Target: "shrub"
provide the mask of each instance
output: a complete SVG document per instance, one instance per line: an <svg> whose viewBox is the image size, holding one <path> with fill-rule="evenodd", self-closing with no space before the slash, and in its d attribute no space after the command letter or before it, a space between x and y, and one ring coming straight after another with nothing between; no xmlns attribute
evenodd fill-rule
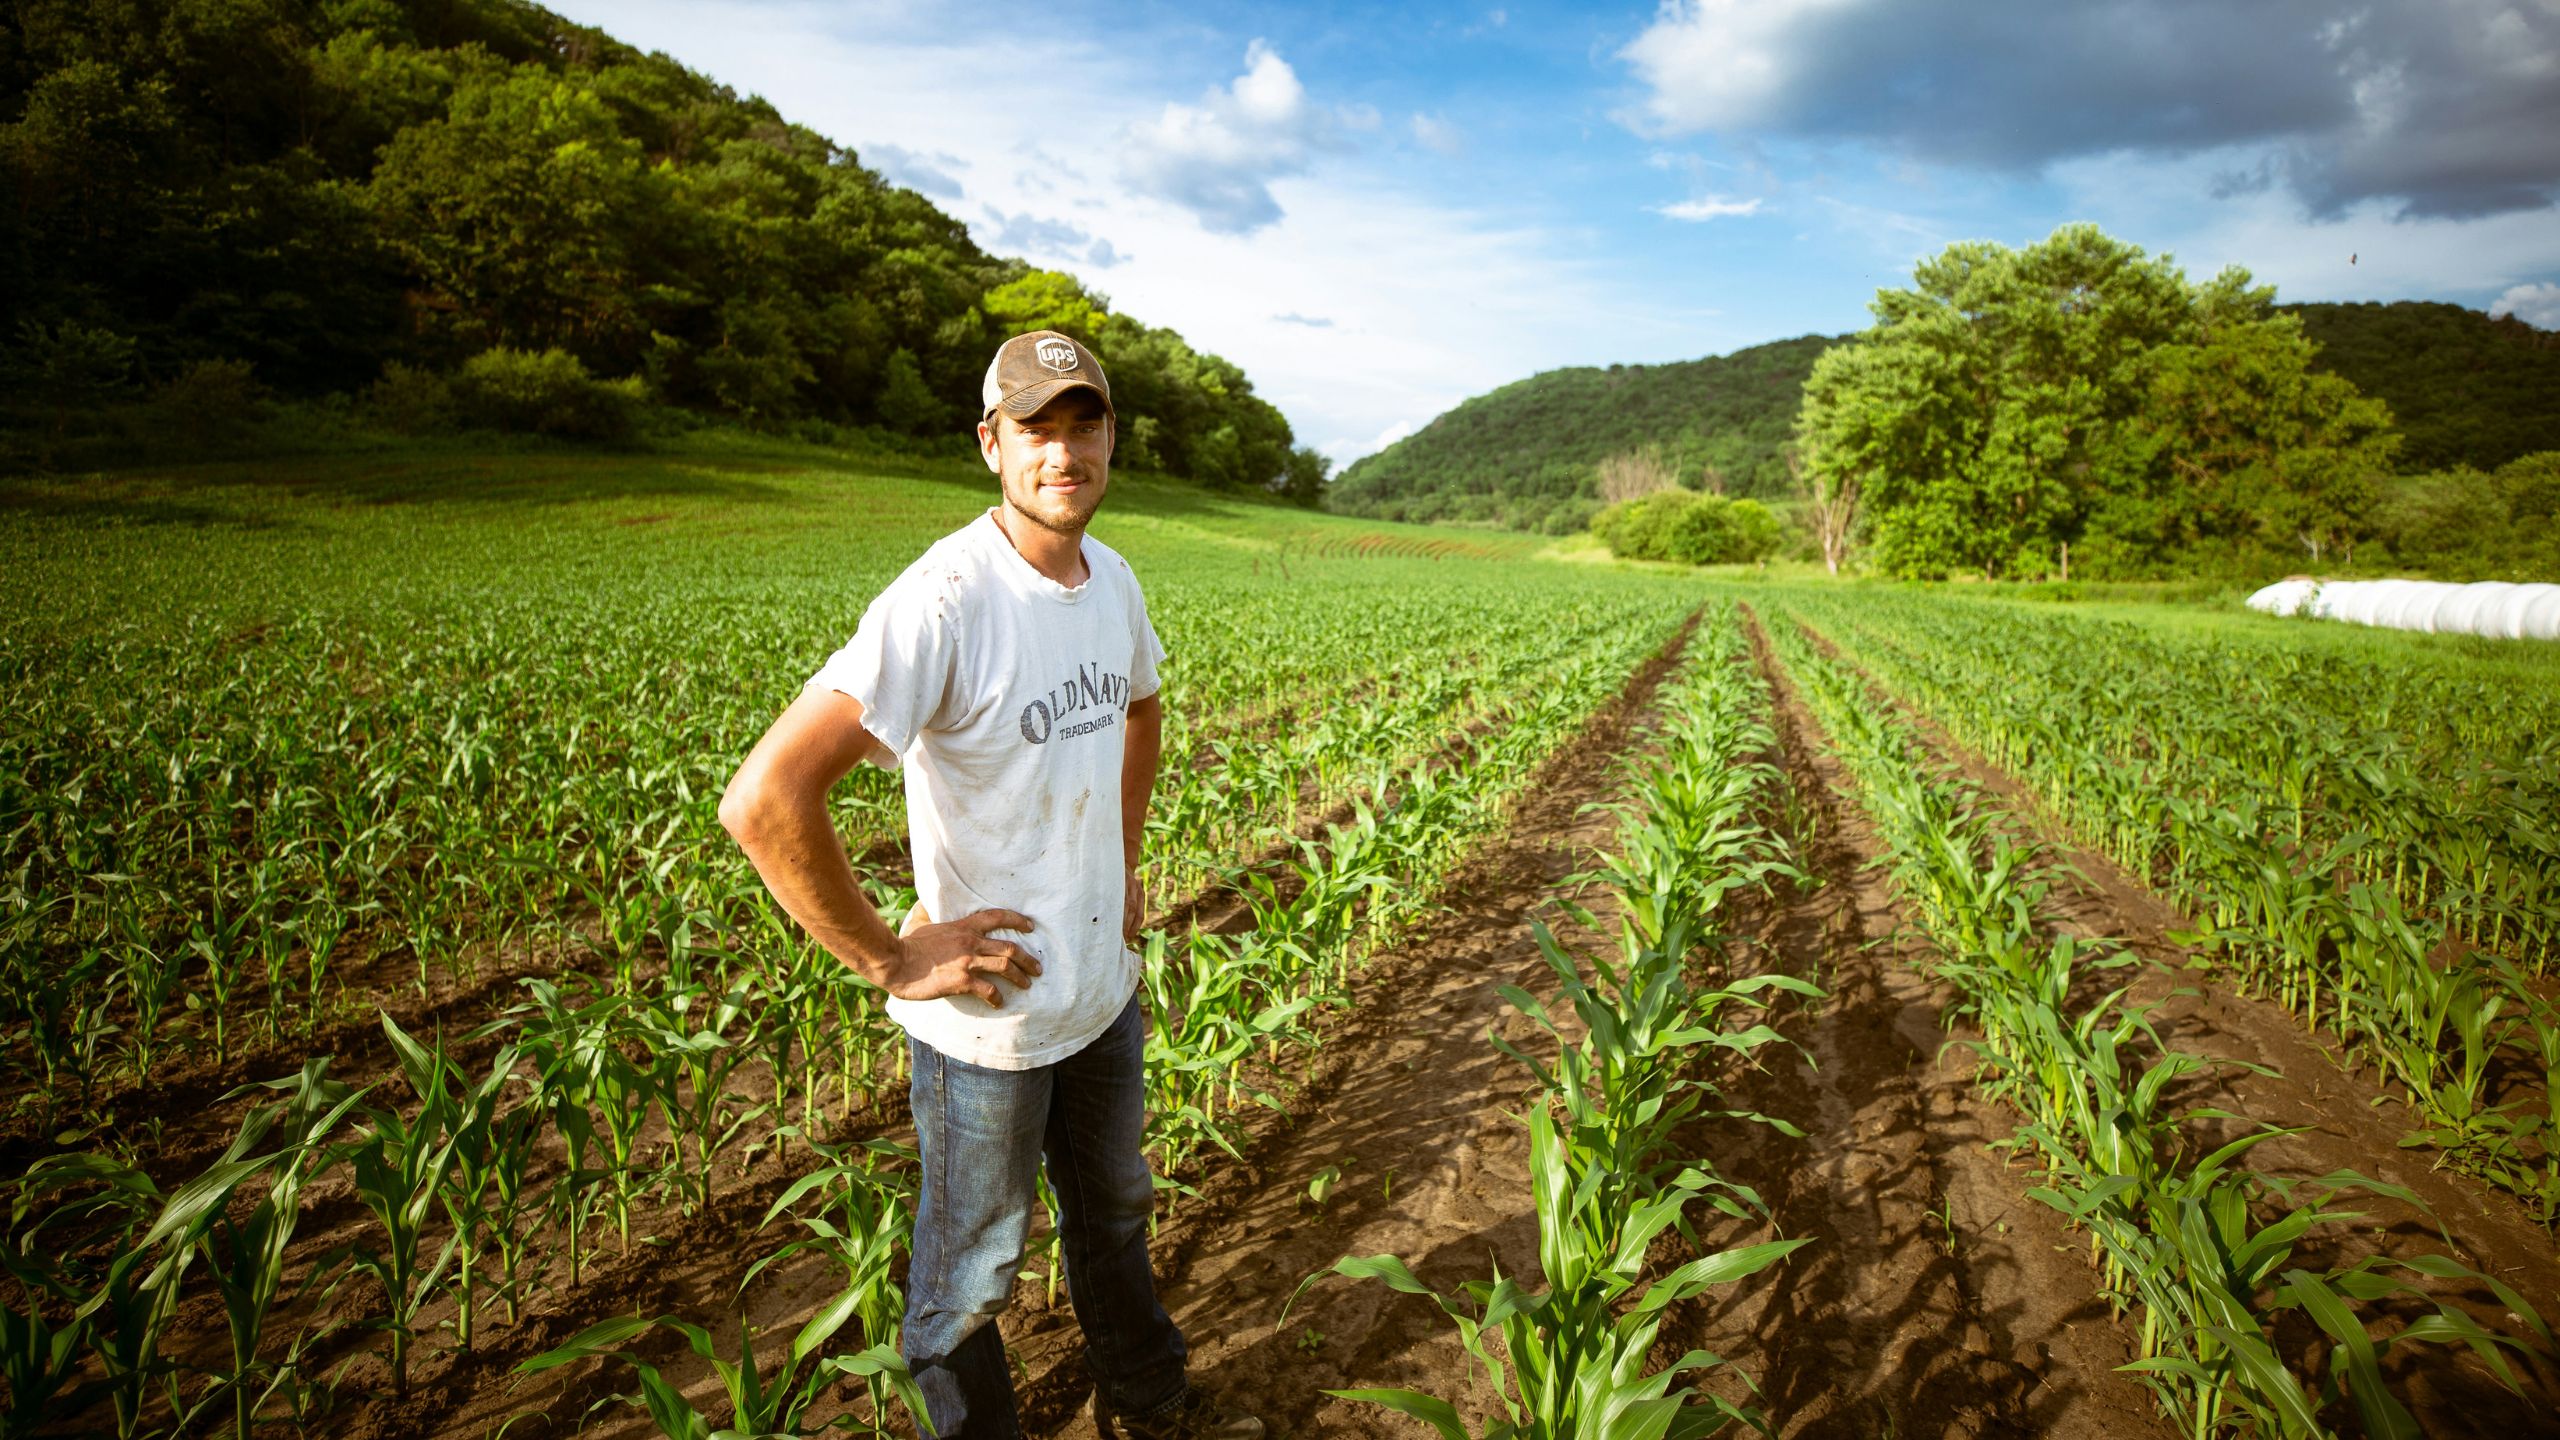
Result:
<svg viewBox="0 0 2560 1440"><path fill-rule="evenodd" d="M2374 539L2388 568L2422 570L2442 580L2552 580L2560 575L2560 452L2542 452L2518 458L2490 473L2465 466L2392 482L2373 515Z"/></svg>
<svg viewBox="0 0 2560 1440"><path fill-rule="evenodd" d="M1776 515L1757 499L1743 498L1731 501L1727 514L1732 539L1725 559L1732 562L1753 563L1764 561L1781 551L1786 539L1786 530Z"/></svg>
<svg viewBox="0 0 2560 1440"><path fill-rule="evenodd" d="M245 359L225 358L194 361L153 395L149 423L173 437L198 448L219 447L240 443L263 416L268 392L255 378L253 363Z"/></svg>
<svg viewBox="0 0 2560 1440"><path fill-rule="evenodd" d="M453 401L461 422L475 427L613 442L628 440L635 430L643 397L638 380L604 381L593 377L577 357L556 347L537 352L495 346L466 362L450 383Z"/></svg>
<svg viewBox="0 0 2560 1440"><path fill-rule="evenodd" d="M1760 561L1775 552L1783 541L1783 528L1768 508L1753 500L1736 500L1674 488L1608 506L1591 519L1591 530L1620 558L1665 561L1695 565Z"/></svg>
<svg viewBox="0 0 2560 1440"><path fill-rule="evenodd" d="M1558 501L1546 511L1538 527L1545 534L1552 536L1568 536L1587 529L1601 508L1599 502L1580 498L1569 498Z"/></svg>
<svg viewBox="0 0 2560 1440"><path fill-rule="evenodd" d="M901 348L893 352L886 364L881 389L876 401L880 421L889 428L909 434L925 434L941 429L949 422L947 409L927 384L916 356L909 350Z"/></svg>
<svg viewBox="0 0 2560 1440"><path fill-rule="evenodd" d="M452 390L445 378L431 371L394 361L386 365L381 376L364 393L364 406L369 418L382 427L402 434L419 435L449 429L455 422Z"/></svg>

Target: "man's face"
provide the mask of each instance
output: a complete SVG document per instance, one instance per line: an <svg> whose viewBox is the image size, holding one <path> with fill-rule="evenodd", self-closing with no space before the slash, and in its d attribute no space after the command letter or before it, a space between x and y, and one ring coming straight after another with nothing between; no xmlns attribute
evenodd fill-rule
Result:
<svg viewBox="0 0 2560 1440"><path fill-rule="evenodd" d="M1081 387L1065 391L1028 417L1018 420L1001 412L978 426L983 458L999 476L1006 507L1034 524L1059 533L1080 533L1101 504L1108 482L1108 465L1114 438L1112 418L1098 395Z"/></svg>

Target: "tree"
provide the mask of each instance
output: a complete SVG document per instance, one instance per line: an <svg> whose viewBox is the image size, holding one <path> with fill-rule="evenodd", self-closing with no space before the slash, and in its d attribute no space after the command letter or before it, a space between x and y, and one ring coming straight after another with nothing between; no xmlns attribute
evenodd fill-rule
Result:
<svg viewBox="0 0 2560 1440"><path fill-rule="evenodd" d="M455 88L443 118L403 130L385 147L368 195L391 245L428 286L432 299L422 312L435 327L473 345L560 346L593 360L637 339L630 253L646 230L650 180L637 147L619 133L612 112L590 91L537 70L467 78Z"/></svg>
<svg viewBox="0 0 2560 1440"><path fill-rule="evenodd" d="M2273 293L2234 268L2203 284L2190 283L2171 261L2077 224L2020 251L1982 242L1959 243L1916 267L1913 288L1879 291L1873 327L1815 361L1796 428L1809 489L1868 512L1876 563L1890 574L1929 577L1963 569L2000 577L2048 575L2070 552L2095 574L2150 574L2218 547L2306 544L2324 549L2351 533L2389 450L2386 415L2345 381L2311 373L2312 352L2294 321L2273 311Z"/></svg>
<svg viewBox="0 0 2560 1440"><path fill-rule="evenodd" d="M881 421L892 428L914 434L929 433L942 427L946 420L947 410L925 383L919 363L912 352L902 348L892 354L886 366L878 406Z"/></svg>
<svg viewBox="0 0 2560 1440"><path fill-rule="evenodd" d="M1837 576L1847 553L1858 515L1861 492L1858 474L1838 467L1806 465L1801 448L1790 445L1783 453L1791 477L1795 482L1828 574Z"/></svg>
<svg viewBox="0 0 2560 1440"><path fill-rule="evenodd" d="M1324 487L1331 469L1331 459L1310 447L1297 447L1290 451L1277 491L1292 503L1313 509L1321 505Z"/></svg>
<svg viewBox="0 0 2560 1440"><path fill-rule="evenodd" d="M1614 504L1677 487L1676 476L1659 443L1603 458L1596 468L1595 482L1598 496L1604 503Z"/></svg>

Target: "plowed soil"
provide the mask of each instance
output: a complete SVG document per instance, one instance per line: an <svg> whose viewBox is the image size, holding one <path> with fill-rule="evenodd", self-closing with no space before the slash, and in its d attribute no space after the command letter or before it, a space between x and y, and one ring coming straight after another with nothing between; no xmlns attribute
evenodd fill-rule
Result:
<svg viewBox="0 0 2560 1440"><path fill-rule="evenodd" d="M1980 1096L1923 941L1905 926L1875 860L1881 850L1834 755L1754 629L1756 659L1778 696L1776 764L1795 796L1780 816L1810 881L1735 907L1726 961L1737 973L1776 969L1820 984L1824 1000L1780 1005L1772 1018L1792 1045L1762 1050L1762 1068L1728 1077L1719 1105L1789 1119L1803 1138L1739 1120L1700 1121L1683 1137L1727 1177L1760 1191L1775 1222L1707 1228L1715 1249L1784 1236L1813 1240L1780 1264L1671 1312L1656 1364L1701 1346L1732 1362L1704 1383L1763 1406L1781 1436L2039 1436L2117 1440L2169 1434L2144 1388L2116 1369L2134 1357L2128 1332L2098 1299L2086 1241L2026 1194L2033 1172L1994 1147L2018 1122ZM1528 787L1506 831L1484 844L1447 891L1445 911L1367 962L1354 1006L1326 1017L1312 1065L1287 1081L1288 1114L1258 1114L1241 1162L1220 1157L1189 1178L1201 1193L1167 1209L1152 1247L1165 1300L1191 1341L1194 1375L1267 1419L1276 1438L1428 1435L1429 1428L1323 1389L1411 1385L1488 1415L1494 1397L1431 1302L1336 1276L1299 1286L1343 1255L1396 1254L1443 1291L1495 1270L1537 1281L1523 1108L1532 1082L1486 1035L1537 1053L1552 1042L1500 998L1502 984L1552 993L1533 927L1542 921L1573 948L1611 946L1616 917L1604 893L1572 884L1618 823L1603 810L1687 636L1685 630ZM834 1269L815 1257L768 1272L741 1304L740 1278L786 1237L755 1228L766 1207L807 1163L804 1151L728 1173L701 1215L654 1214L627 1254L604 1253L577 1289L538 1298L520 1326L494 1328L474 1354L423 1340L409 1397L362 1397L387 1378L369 1357L349 1369L350 1400L313 1432L348 1437L461 1437L654 1434L640 1412L610 1401L630 1371L586 1362L517 1383L510 1369L600 1318L665 1312L710 1325L728 1354L743 1318L771 1353L834 1289ZM2199 1076L2186 1099L2309 1130L2256 1151L2261 1166L2294 1177L2352 1167L2418 1192L2451 1234L2453 1252L2560 1314L2560 1259L2513 1204L2396 1146L2405 1118L2278 1008L2241 999L2188 971L2169 933L2185 923L2138 882L2066 846L2057 850L2052 922L2083 934L2116 936L2155 966L2138 983L2174 1044L2205 1054L2248 1057L2281 1073ZM2393 1376L2430 1434L2560 1434L2560 1381L2546 1361L2522 1361L2530 1394L2509 1395L2467 1353L2411 1345L2392 1352ZM1005 1323L1031 1435L1094 1436L1074 1321L1027 1278ZM2370 1226L2329 1236L2319 1257L2444 1247L2419 1211L2377 1200ZM664 1333L632 1347L720 1418L710 1371ZM340 1182L315 1198L303 1251L352 1237L360 1217ZM899 1134L906 1117L895 1092L849 1119L850 1135ZM481 1010L509 999L460 987L415 1005L422 1019ZM237 1118L202 1114L173 1121L171 1151L190 1155ZM2037 824L2018 788L1933 735L1949 758ZM2441 1297L2506 1330L2493 1298L2449 1286ZM379 1308L353 1280L330 1307L357 1323ZM200 1301L186 1328L215 1344L221 1317ZM1568 919L1558 900L1597 904L1597 934ZM345 1354L378 1348L378 1336L348 1331ZM1215 897L1193 897L1183 915L1215 912ZM377 1069L352 1026L342 1038Z"/></svg>
<svg viewBox="0 0 2560 1440"><path fill-rule="evenodd" d="M2429 1151L2400 1147L2419 1120L2369 1074L2346 1070L2317 1033L2279 1005L2242 996L2197 965L2197 957L2170 937L2195 928L2191 920L2104 856L2076 847L2017 780L1955 744L1935 725L1871 683L1877 703L1894 705L1913 721L1939 759L1981 787L2016 832L2047 848L2047 915L2059 932L2112 941L2148 962L2138 971L2092 976L2089 989L2130 984L2130 1001L2147 1006L2165 1044L2202 1057L2250 1062L2261 1070L2227 1066L2182 1081L2175 1098L2187 1108L2216 1108L2299 1132L2249 1151L2248 1166L2283 1181L2303 1182L2350 1170L2416 1194L2424 1210L2379 1192L2349 1191L2341 1201L2364 1219L2312 1232L2293 1263L2315 1269L2376 1254L2400 1258L2442 1252L2513 1287L2550 1322L2560 1315L2560 1261L2550 1237L2511 1197L2428 1164ZM2518 1436L2560 1434L2560 1368L2546 1351L2508 1352L2525 1393L2507 1390L2478 1358L2459 1348L2412 1344L2386 1352L2383 1371L2428 1435ZM2492 1331L2524 1338L2528 1333L2493 1294L2477 1284L2427 1281L2424 1294L2374 1305L2386 1334L2449 1303ZM2303 1374L2314 1336L2305 1325L2278 1329ZM2238 1123L2198 1121L2194 1132L2215 1144L2244 1132ZM2351 1412L2341 1407L2325 1418L2351 1433L2358 1429Z"/></svg>

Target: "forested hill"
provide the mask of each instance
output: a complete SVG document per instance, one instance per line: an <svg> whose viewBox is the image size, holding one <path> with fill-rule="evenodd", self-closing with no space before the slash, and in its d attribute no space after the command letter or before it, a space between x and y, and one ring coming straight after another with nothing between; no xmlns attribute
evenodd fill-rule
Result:
<svg viewBox="0 0 2560 1440"><path fill-rule="evenodd" d="M234 397L346 395L405 429L460 410L460 423L605 434L611 413L655 403L767 424L820 421L930 434L972 420L986 357L1004 333L1047 325L1079 335L1109 360L1128 459L1216 483L1263 485L1307 468L1285 421L1234 365L1106 308L1073 278L982 252L960 221L862 165L854 152L679 64L517 0L177 0L112 5L25 0L0 25L0 430L60 437L101 415L220 410Z"/></svg>
<svg viewBox="0 0 2560 1440"><path fill-rule="evenodd" d="M2445 303L2405 301L2390 303L2319 303L2280 307L2300 315L2305 335L2320 347L2316 365L2343 375L2388 404L2405 439L2397 463L2408 474L2466 465L2488 471L2527 453L2560 450L2560 333L2539 330L2523 322Z"/></svg>
<svg viewBox="0 0 2560 1440"><path fill-rule="evenodd" d="M1488 522L1522 529L1578 530L1593 508L1593 474L1602 459L1655 445L1685 483L1696 486L1711 468L1728 494L1771 495L1784 492L1788 478L1780 451L1793 422L1805 376L1830 339L1809 335L1688 362L1552 370L1465 401L1419 431L1352 465L1328 491L1329 508L1395 519Z"/></svg>
<svg viewBox="0 0 2560 1440"><path fill-rule="evenodd" d="M1332 508L1386 518L1475 522L1556 531L1575 529L1596 507L1592 478L1601 459L1658 444L1685 484L1697 486L1712 466L1729 494L1783 495L1789 482L1780 451L1794 421L1803 380L1830 339L1808 336L1694 361L1550 371L1465 401L1415 434L1353 464L1329 490ZM2487 471L2527 452L2560 449L2560 336L2459 306L2429 302L2288 304L2320 351L2315 367L2335 371L2389 404L2405 437L2398 467L2410 474L2467 464Z"/></svg>

